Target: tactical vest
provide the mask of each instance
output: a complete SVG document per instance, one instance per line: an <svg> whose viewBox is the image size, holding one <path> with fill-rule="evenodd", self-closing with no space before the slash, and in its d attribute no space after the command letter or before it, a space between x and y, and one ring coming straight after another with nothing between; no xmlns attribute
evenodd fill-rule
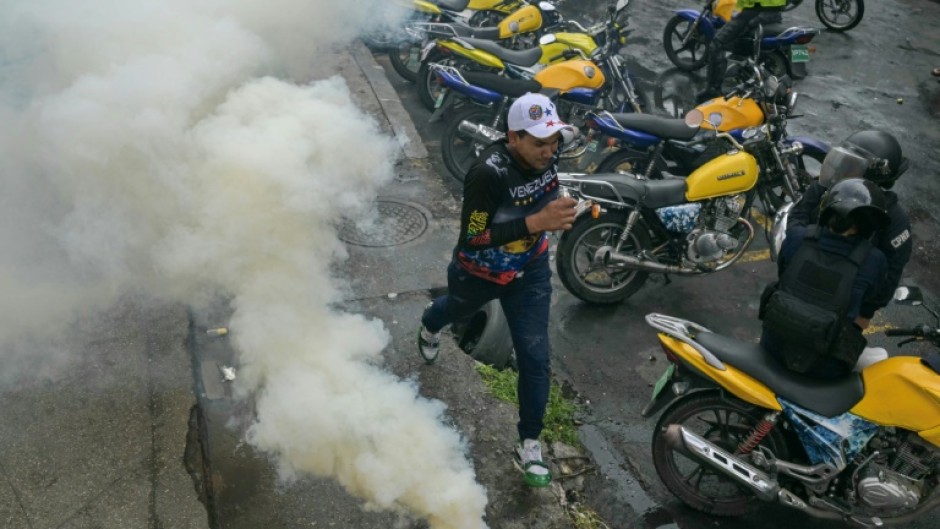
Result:
<svg viewBox="0 0 940 529"><path fill-rule="evenodd" d="M831 356L850 367L854 366L866 343L860 329L846 317L851 307L853 284L858 271L872 247L868 240L860 241L848 257L820 249L818 242L819 226L808 226L806 237L778 282L767 287L761 297L759 316L763 323L764 330L774 335L776 339L782 341L783 358L788 369L802 373L809 371L822 356Z"/></svg>

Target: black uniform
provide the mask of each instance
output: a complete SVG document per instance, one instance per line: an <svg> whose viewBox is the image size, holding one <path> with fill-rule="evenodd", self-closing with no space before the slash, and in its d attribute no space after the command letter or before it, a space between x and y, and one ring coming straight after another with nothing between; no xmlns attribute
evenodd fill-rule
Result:
<svg viewBox="0 0 940 529"><path fill-rule="evenodd" d="M871 298L872 303L864 305L860 314L863 318L870 319L876 310L886 306L890 302L899 283L904 269L911 257L913 246L910 218L898 203L898 197L893 191L884 190L887 201L887 212L890 218L890 224L886 229L875 232L871 243L886 256L888 264L886 276L879 289ZM797 227L802 228L818 221L820 199L827 189L818 183L814 183L806 191L792 209L788 217L787 232L788 238Z"/></svg>
<svg viewBox="0 0 940 529"><path fill-rule="evenodd" d="M753 30L757 23L764 25L775 23L779 23L782 19L780 12L782 8L778 7L764 7L758 5L745 9L735 16L716 33L714 40L710 43L708 51L707 82L706 93L713 97L720 94L721 86L727 67L727 61L725 53L732 50L734 43L748 31Z"/></svg>

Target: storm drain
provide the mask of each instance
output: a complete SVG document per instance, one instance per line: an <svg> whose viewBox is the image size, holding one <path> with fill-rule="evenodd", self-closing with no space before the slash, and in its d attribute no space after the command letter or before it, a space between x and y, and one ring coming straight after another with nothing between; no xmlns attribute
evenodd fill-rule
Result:
<svg viewBox="0 0 940 529"><path fill-rule="evenodd" d="M431 213L418 205L393 199L384 198L376 201L376 217L374 222L364 222L346 219L340 224L338 236L341 240L349 244L367 247L388 247L404 244L415 240L422 236L427 230Z"/></svg>

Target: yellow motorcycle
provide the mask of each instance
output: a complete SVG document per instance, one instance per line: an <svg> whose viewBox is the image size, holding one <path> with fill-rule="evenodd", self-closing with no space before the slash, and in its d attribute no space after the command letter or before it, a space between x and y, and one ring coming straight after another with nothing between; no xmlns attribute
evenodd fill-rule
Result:
<svg viewBox="0 0 940 529"><path fill-rule="evenodd" d="M579 57L591 59L612 84L618 104L605 107L613 111L640 110L632 80L627 71L623 58L619 53L626 41L623 21L629 0L618 0L608 8L608 19L587 29L575 21L567 21L566 25L578 30L570 32L555 32L542 36L532 47L522 50L509 50L496 43L472 38L442 38L428 44L422 53L417 83L420 101L431 111L441 104L443 88L431 72L431 63L454 66L461 70L497 72L514 79L532 79L547 65Z"/></svg>
<svg viewBox="0 0 940 529"><path fill-rule="evenodd" d="M497 2L490 0L473 0L463 12L450 11L424 0L414 0L416 15L404 26L402 38L389 47L390 62L397 73L408 81L415 82L420 64L420 52L424 46L442 33L446 36L471 37L504 42L511 46L524 47L545 32L554 30L562 25L563 19L552 3L543 1L536 4L529 4L520 0ZM466 0L454 0L454 3L462 5ZM519 40L521 36L530 36L530 40Z"/></svg>
<svg viewBox="0 0 940 529"><path fill-rule="evenodd" d="M729 268L741 257L754 238L755 228L746 218L756 198L766 199L776 185L761 173L755 153L763 150L768 140L766 133L756 129L740 143L728 133L718 133L715 144L726 149L684 177L667 176L661 179L646 179L639 175L627 173L599 173L588 175L560 175L561 184L567 188L572 196L595 205L594 214L577 219L572 228L560 236L556 256L556 267L560 280L567 290L583 301L594 304L610 304L619 303L636 292L644 283L651 272L692 276L709 274ZM694 132L700 127L704 116L692 110L687 117L686 127Z"/></svg>
<svg viewBox="0 0 940 529"><path fill-rule="evenodd" d="M819 519L840 520L858 527L905 526L940 505L940 356L935 352L925 358L897 356L875 363L836 381L819 381L788 371L756 344L716 334L692 321L651 313L645 319L656 331L669 366L655 385L651 401L643 411L645 418L661 413L653 432L652 455L657 473L667 488L689 507L718 516L740 516L757 508L761 501L783 504ZM940 348L940 318L935 326L889 330L886 334L927 341ZM901 287L894 298L910 304L923 300L917 288Z"/></svg>

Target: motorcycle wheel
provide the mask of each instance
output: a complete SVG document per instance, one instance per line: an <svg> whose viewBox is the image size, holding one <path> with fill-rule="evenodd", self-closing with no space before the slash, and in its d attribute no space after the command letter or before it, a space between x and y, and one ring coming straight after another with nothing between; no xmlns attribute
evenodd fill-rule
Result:
<svg viewBox="0 0 940 529"><path fill-rule="evenodd" d="M759 422L766 411L715 391L690 393L672 404L661 416L653 432L652 443L653 462L657 473L665 486L684 503L694 509L712 515L732 517L742 516L752 511L759 503L756 497L720 472L670 448L664 437L665 429L668 425L678 424L731 453L735 453L737 448ZM778 459L788 459L786 440L778 427L774 427L759 445L771 450Z"/></svg>
<svg viewBox="0 0 940 529"><path fill-rule="evenodd" d="M594 173L642 174L645 174L650 163L649 154L629 148L623 148L612 153L602 160ZM654 166L654 171L648 176L652 179L661 179L662 177L658 167Z"/></svg>
<svg viewBox="0 0 940 529"><path fill-rule="evenodd" d="M829 29L836 32L844 32L852 29L860 23L863 17L865 8L863 0L816 0L815 7L816 13L821 22Z"/></svg>
<svg viewBox="0 0 940 529"><path fill-rule="evenodd" d="M515 367L514 350L510 330L503 311L498 300L491 300L483 306L469 318L452 324L452 331L460 349L479 362L489 365L499 370Z"/></svg>
<svg viewBox="0 0 940 529"><path fill-rule="evenodd" d="M708 58L707 54L709 41L705 34L696 26L695 34L690 36L685 45L681 44L691 28L693 22L678 16L673 16L667 23L663 35L663 45L668 58L678 68L685 71L695 71L706 65Z"/></svg>
<svg viewBox="0 0 940 529"><path fill-rule="evenodd" d="M494 109L480 106L473 106L455 115L448 123L442 134L441 144L443 161L450 172L458 181L463 182L468 171L479 155L488 145L468 137L458 129L459 125L464 120L477 124L492 124Z"/></svg>
<svg viewBox="0 0 940 529"><path fill-rule="evenodd" d="M405 41L389 47L389 58L392 66L397 73L407 81L414 83L417 79L420 62L421 43L413 41Z"/></svg>
<svg viewBox="0 0 940 529"><path fill-rule="evenodd" d="M776 51L761 54L760 59L761 64L770 74L779 78L790 74L787 57L782 52Z"/></svg>
<svg viewBox="0 0 940 529"><path fill-rule="evenodd" d="M573 228L562 235L559 241L555 258L557 272L564 287L575 296L588 303L600 305L618 304L633 294L645 283L649 273L625 268L617 263L592 267L596 250L602 246L615 245L626 223L627 215L622 212L609 212L596 219L586 215L574 223ZM641 250L649 248L650 242L645 225L640 221L634 228L629 239L622 247L623 253L636 253Z"/></svg>
<svg viewBox="0 0 940 529"><path fill-rule="evenodd" d="M800 180L801 192L811 185L818 177L818 171L825 157L823 153L815 153L805 152L799 156L791 155L789 162L795 165L796 171ZM784 204L791 200L783 184L779 184L768 188L762 191L760 195L761 201L770 209L768 213L772 214L779 210Z"/></svg>
<svg viewBox="0 0 940 529"><path fill-rule="evenodd" d="M419 99L426 109L432 112L435 110L436 103L444 88L439 84L435 75L433 75L429 65L433 62L443 62L442 55L432 53L426 60L422 61L417 71L415 84L416 83Z"/></svg>

